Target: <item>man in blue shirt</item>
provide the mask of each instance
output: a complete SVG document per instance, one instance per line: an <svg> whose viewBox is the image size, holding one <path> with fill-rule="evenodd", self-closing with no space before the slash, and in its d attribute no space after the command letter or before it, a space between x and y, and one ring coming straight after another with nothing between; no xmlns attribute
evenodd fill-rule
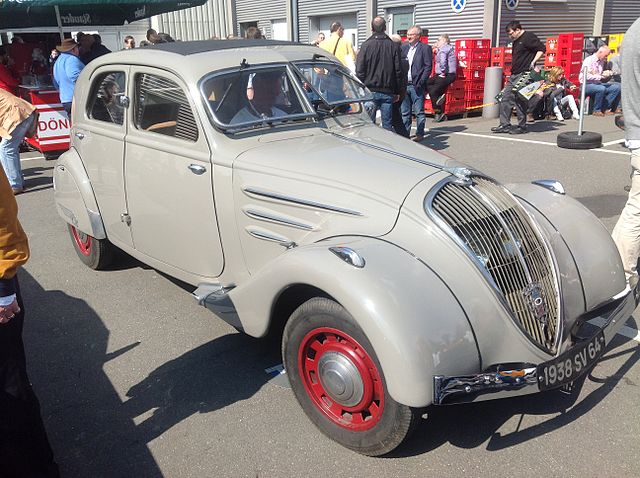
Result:
<svg viewBox="0 0 640 478"><path fill-rule="evenodd" d="M71 107L74 89L77 78L85 65L78 57L79 53L79 45L72 39L64 39L61 44L55 48L61 53L55 63L53 69L54 85L59 91L60 99L63 107L71 119Z"/></svg>

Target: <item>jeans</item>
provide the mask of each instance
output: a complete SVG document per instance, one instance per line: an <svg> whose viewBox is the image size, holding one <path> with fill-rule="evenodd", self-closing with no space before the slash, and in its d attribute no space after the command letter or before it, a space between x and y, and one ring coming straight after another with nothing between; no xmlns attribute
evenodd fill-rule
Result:
<svg viewBox="0 0 640 478"><path fill-rule="evenodd" d="M13 189L23 189L24 185L21 168L19 151L21 143L34 120L34 116L31 115L17 126L14 130L10 132L12 139L2 139L0 142L0 161L8 179L10 184Z"/></svg>
<svg viewBox="0 0 640 478"><path fill-rule="evenodd" d="M392 117L393 95L377 92L372 92L374 101L366 102L365 107L374 124L376 119L376 114L379 108L381 113L382 127L387 130L393 131L392 124Z"/></svg>
<svg viewBox="0 0 640 478"><path fill-rule="evenodd" d="M593 96L594 100L593 112L603 112L611 108L611 106L616 104L621 92L621 84L611 82L609 83L587 83L585 92L587 96Z"/></svg>
<svg viewBox="0 0 640 478"><path fill-rule="evenodd" d="M627 201L615 226L613 231L612 236L621 256L626 277L633 286L638 280L638 276L637 265L640 254L640 149L634 149L631 153L631 187Z"/></svg>
<svg viewBox="0 0 640 478"><path fill-rule="evenodd" d="M416 136L424 136L425 130L424 95L424 88L417 87L411 84L408 84L406 94L401 106L403 119L405 127L409 132L411 131L412 111L416 116Z"/></svg>
<svg viewBox="0 0 640 478"><path fill-rule="evenodd" d="M511 123L511 116L513 107L515 106L518 120L518 125L523 128L526 128L526 117L528 106L528 101L520 95L514 90L514 86L522 76L525 73L521 73L516 75L511 75L505 87L503 97L499 107L500 111L500 126L508 127Z"/></svg>

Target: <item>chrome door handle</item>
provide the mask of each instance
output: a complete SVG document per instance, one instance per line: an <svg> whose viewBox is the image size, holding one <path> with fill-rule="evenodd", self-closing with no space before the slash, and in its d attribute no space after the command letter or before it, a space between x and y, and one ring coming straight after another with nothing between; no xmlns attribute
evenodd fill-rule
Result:
<svg viewBox="0 0 640 478"><path fill-rule="evenodd" d="M206 172L206 168L204 166L193 164L192 164L187 167L196 175L201 175Z"/></svg>
<svg viewBox="0 0 640 478"><path fill-rule="evenodd" d="M82 140L85 136L84 134L80 132L76 132L75 135L77 138Z"/></svg>

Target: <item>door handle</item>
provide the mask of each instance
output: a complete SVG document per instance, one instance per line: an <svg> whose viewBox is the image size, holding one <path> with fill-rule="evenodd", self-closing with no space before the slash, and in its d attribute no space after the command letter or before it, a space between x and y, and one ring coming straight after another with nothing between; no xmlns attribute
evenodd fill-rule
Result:
<svg viewBox="0 0 640 478"><path fill-rule="evenodd" d="M77 138L82 140L85 136L84 134L80 132L76 132L75 135Z"/></svg>
<svg viewBox="0 0 640 478"><path fill-rule="evenodd" d="M192 164L187 167L196 175L201 175L206 172L206 168L204 166L193 164Z"/></svg>

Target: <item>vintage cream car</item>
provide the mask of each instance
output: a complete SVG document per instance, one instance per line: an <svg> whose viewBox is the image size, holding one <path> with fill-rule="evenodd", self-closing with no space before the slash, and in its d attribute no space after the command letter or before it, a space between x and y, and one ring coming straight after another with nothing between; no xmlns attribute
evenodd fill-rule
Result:
<svg viewBox="0 0 640 478"><path fill-rule="evenodd" d="M109 264L115 246L160 271L193 285L195 300L238 329L257 337L281 334L283 359L294 394L311 420L329 437L360 453L379 456L397 448L421 416L423 407L521 395L565 386L585 374L638 304L636 291L627 285L618 254L605 227L582 205L565 195L561 185L552 181L505 186L434 151L374 126L363 108L371 93L330 55L315 47L279 42L238 40L176 43L115 53L91 61L77 81L73 110L72 147L56 163L54 178L56 205L81 260L96 270ZM583 323L597 316L604 325L596 331Z"/></svg>

